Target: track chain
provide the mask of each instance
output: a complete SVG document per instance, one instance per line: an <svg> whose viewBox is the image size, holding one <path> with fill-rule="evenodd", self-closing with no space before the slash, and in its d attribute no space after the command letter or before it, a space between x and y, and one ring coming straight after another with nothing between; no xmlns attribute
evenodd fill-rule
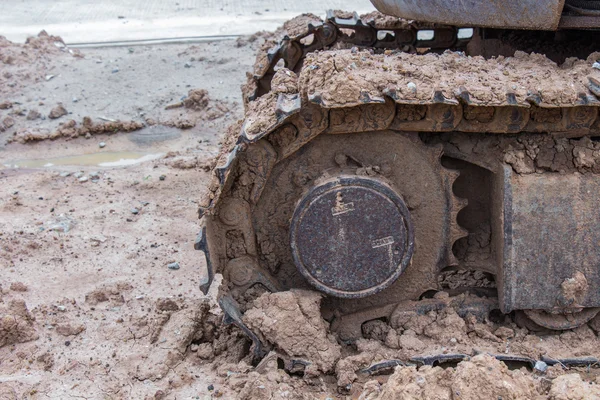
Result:
<svg viewBox="0 0 600 400"><path fill-rule="evenodd" d="M460 32L463 28L446 25L409 21L384 15L376 12L360 17L355 13L328 10L325 21L315 16L304 15L297 18L300 26L285 32L279 42L268 49L266 56L259 54L254 73L247 84L252 88L247 93L246 101L252 101L260 95L260 88L270 88L270 81L280 64L289 70L298 71L303 61L309 53L334 47L339 44L378 49L397 49L407 52L414 52L420 47L434 50L461 49L465 48L472 36L462 38ZM311 19L301 28L302 18Z"/></svg>

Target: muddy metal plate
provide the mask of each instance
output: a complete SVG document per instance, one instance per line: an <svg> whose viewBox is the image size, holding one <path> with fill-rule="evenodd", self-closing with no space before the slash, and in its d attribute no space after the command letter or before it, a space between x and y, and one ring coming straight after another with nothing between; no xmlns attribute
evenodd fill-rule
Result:
<svg viewBox="0 0 600 400"><path fill-rule="evenodd" d="M600 307L600 177L594 174L545 174L516 175L506 166L504 180L504 258L500 279L500 302L505 313L517 309L545 309L550 311L575 310L585 307Z"/></svg>
<svg viewBox="0 0 600 400"><path fill-rule="evenodd" d="M294 260L299 271L316 288L331 295L341 297L361 297L370 295L383 289L395 281L410 262L414 245L414 238L408 209L401 198L389 187L373 179L354 177L342 177L313 188L299 203L292 218L291 235L291 243Z"/></svg>
<svg viewBox="0 0 600 400"><path fill-rule="evenodd" d="M371 0L374 6L382 13L413 20L461 26L551 30L557 29L564 4L564 0L508 0L496 1L472 0Z"/></svg>

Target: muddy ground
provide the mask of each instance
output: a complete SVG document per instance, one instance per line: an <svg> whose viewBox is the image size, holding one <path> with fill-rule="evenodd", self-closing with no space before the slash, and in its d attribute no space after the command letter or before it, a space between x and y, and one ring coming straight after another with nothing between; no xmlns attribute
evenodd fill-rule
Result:
<svg viewBox="0 0 600 400"><path fill-rule="evenodd" d="M212 157L218 153L220 136L242 113L239 88L251 68L261 37L209 43L76 50L67 48L60 39L43 34L23 47L0 39L0 398L172 399L239 398L253 399L324 398L382 399L396 398L475 399L571 399L600 398L596 369L551 367L544 371L505 365L487 354L514 353L537 358L542 354L557 357L598 355L598 322L565 333L537 335L519 326L509 317L483 323L458 317L451 309L406 322L397 330L378 322L365 327L365 338L352 345L342 345L330 334L319 312L320 296L312 292L294 292L257 296L244 320L283 356L311 361L303 373L288 374L272 355L255 368L248 339L236 328L221 325L222 314L215 302L216 287L205 297L197 288L206 276L204 256L192 248L199 226L196 209L209 181ZM452 352L482 353L451 368L406 366L373 377L360 371L376 362L415 355Z"/></svg>

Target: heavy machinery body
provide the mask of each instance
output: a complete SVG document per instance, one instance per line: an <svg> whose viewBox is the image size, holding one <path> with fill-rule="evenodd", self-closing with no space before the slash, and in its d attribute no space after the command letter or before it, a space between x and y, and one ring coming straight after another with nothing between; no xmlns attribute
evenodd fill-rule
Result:
<svg viewBox="0 0 600 400"><path fill-rule="evenodd" d="M396 327L408 316L449 307L485 320L493 309L523 317L547 329L571 329L591 321L600 310L600 134L600 53L588 56L597 46L594 28L600 27L600 2L589 0L545 1L372 0L380 12L360 17L353 13L330 12L325 20L308 14L289 22L257 57L255 68L244 88L245 119L228 132L214 172L214 180L200 210L203 226L195 247L205 252L209 271L205 291L217 272L226 278L221 304L228 318L246 331L260 349L257 337L242 323L244 307L239 301L252 288L275 291L299 288L317 290L324 294L322 313L342 341L359 338L363 324L379 318ZM561 66L541 55L545 48Z"/></svg>
<svg viewBox="0 0 600 400"><path fill-rule="evenodd" d="M384 14L400 17L404 19L459 26L483 27L509 29L546 30L557 30L561 23L565 24L569 17L562 14L566 0L512 0L500 1L470 0L466 1L460 0L371 0L375 7Z"/></svg>

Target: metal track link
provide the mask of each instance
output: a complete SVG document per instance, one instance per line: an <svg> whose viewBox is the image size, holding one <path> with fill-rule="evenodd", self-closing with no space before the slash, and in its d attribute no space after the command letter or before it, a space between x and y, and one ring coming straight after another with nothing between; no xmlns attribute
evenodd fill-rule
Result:
<svg viewBox="0 0 600 400"><path fill-rule="evenodd" d="M471 38L470 34L463 38L460 33L464 28L405 20L388 16L375 12L360 18L356 12L352 13L328 10L325 22L315 16L304 15L296 18L300 24L309 18L303 30L291 22L295 29L281 32L281 37L274 46L268 48L267 53L258 55L253 74L248 79L245 101L252 101L270 88L270 81L279 65L296 72L301 66L303 61L309 53L334 47L339 44L378 49L397 49L408 52L415 52L417 48L426 48L435 50L464 49ZM472 30L465 28L472 33Z"/></svg>

